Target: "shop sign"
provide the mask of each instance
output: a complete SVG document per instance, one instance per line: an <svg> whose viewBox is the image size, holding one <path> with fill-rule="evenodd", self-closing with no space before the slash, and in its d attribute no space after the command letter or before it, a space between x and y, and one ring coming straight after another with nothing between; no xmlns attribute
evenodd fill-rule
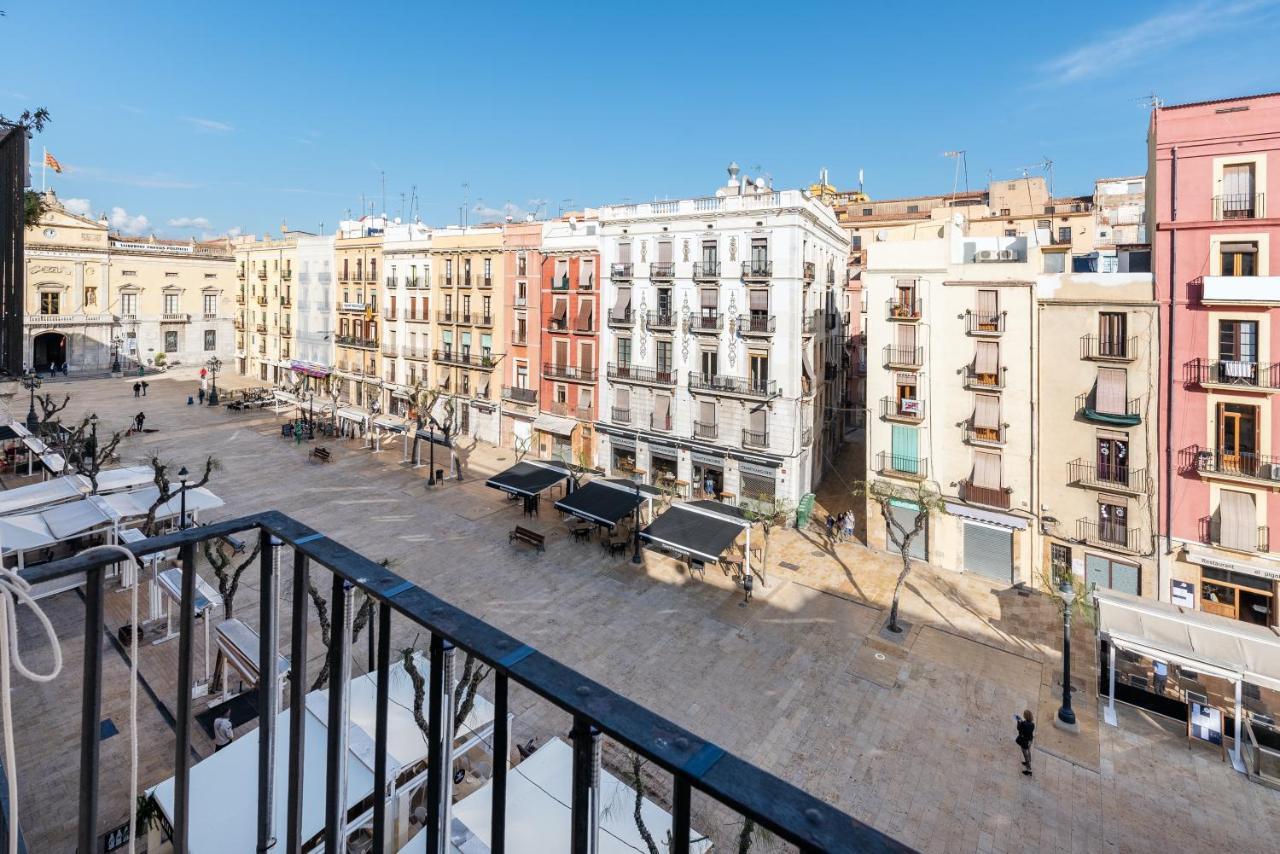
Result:
<svg viewBox="0 0 1280 854"><path fill-rule="evenodd" d="M1187 549L1186 556L1188 560L1199 565L1235 572L1239 572L1273 580L1280 580L1280 569L1274 569L1253 563L1245 563L1219 558L1200 551Z"/></svg>
<svg viewBox="0 0 1280 854"><path fill-rule="evenodd" d="M1193 701L1190 705L1190 715L1188 723L1190 737L1199 739L1215 745L1223 745L1222 720L1222 713L1220 709Z"/></svg>
<svg viewBox="0 0 1280 854"><path fill-rule="evenodd" d="M776 475L776 470L772 467L741 461L738 464L739 472L746 474L769 479L774 479Z"/></svg>
<svg viewBox="0 0 1280 854"><path fill-rule="evenodd" d="M628 449L634 451L636 448L636 441L633 439L614 436L610 438L612 445L615 449Z"/></svg>
<svg viewBox="0 0 1280 854"><path fill-rule="evenodd" d="M723 468L724 464L724 458L719 456L704 453L697 451L691 451L691 458L692 462L704 465L709 465Z"/></svg>
<svg viewBox="0 0 1280 854"><path fill-rule="evenodd" d="M1195 605L1195 595L1194 584L1191 582L1173 579L1170 583L1171 587L1171 600L1172 604L1182 607L1194 609Z"/></svg>

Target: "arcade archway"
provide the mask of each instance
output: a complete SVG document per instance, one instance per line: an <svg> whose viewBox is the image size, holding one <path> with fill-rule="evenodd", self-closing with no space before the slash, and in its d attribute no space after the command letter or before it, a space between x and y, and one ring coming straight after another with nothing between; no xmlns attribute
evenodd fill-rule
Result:
<svg viewBox="0 0 1280 854"><path fill-rule="evenodd" d="M68 360L67 336L61 333L53 332L48 332L36 336L33 342L33 366L38 371L48 370L52 363L59 370Z"/></svg>

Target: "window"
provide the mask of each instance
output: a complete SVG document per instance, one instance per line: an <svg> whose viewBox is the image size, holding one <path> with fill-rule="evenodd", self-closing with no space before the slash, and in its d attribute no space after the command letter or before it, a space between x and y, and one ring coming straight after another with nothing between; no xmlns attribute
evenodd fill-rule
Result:
<svg viewBox="0 0 1280 854"><path fill-rule="evenodd" d="M1070 226L1061 226L1058 228L1057 243L1070 243L1072 238L1072 230Z"/></svg>
<svg viewBox="0 0 1280 854"><path fill-rule="evenodd" d="M98 291L97 287L85 287L85 296L84 301L86 305L96 305L98 301Z"/></svg>
<svg viewBox="0 0 1280 854"><path fill-rule="evenodd" d="M1016 228L1005 228L1002 234L1006 237L1017 237L1018 235Z"/></svg>
<svg viewBox="0 0 1280 854"><path fill-rule="evenodd" d="M617 295L615 303L610 312L611 319L615 321L625 322L630 319L631 309L631 288L619 287L617 290Z"/></svg>
<svg viewBox="0 0 1280 854"><path fill-rule="evenodd" d="M768 243L766 238L753 238L751 242L751 266L754 271L762 271L768 266Z"/></svg>
<svg viewBox="0 0 1280 854"><path fill-rule="evenodd" d="M665 379L670 377L673 363L673 348L671 340L660 340L656 342L657 372L659 376Z"/></svg>
<svg viewBox="0 0 1280 854"><path fill-rule="evenodd" d="M215 316L217 313L217 306L218 298L216 294L207 294L203 295L204 311L205 316Z"/></svg>
<svg viewBox="0 0 1280 854"><path fill-rule="evenodd" d="M1000 440L1001 432L1000 397L994 394L976 394L973 421L973 434L975 439L983 441L996 442Z"/></svg>
<svg viewBox="0 0 1280 854"><path fill-rule="evenodd" d="M706 271L714 271L718 263L718 246L717 242L713 240L703 241L701 249L701 262Z"/></svg>
<svg viewBox="0 0 1280 854"><path fill-rule="evenodd" d="M1257 474L1260 420L1257 406L1232 403L1218 403L1217 408L1217 435L1218 441L1217 458L1213 463L1223 473L1251 476Z"/></svg>
<svg viewBox="0 0 1280 854"><path fill-rule="evenodd" d="M177 278L179 273L175 272L165 272L164 274L165 278Z"/></svg>
<svg viewBox="0 0 1280 854"><path fill-rule="evenodd" d="M1097 252L1072 256L1072 272L1077 273L1094 273L1099 271L1099 256Z"/></svg>
<svg viewBox="0 0 1280 854"><path fill-rule="evenodd" d="M1227 219L1242 218L1251 218L1255 216L1255 199L1254 190L1255 184L1254 163L1226 165L1223 169L1223 194L1220 201L1221 218Z"/></svg>
<svg viewBox="0 0 1280 854"><path fill-rule="evenodd" d="M1000 215L1006 217L1010 215L1010 208L1001 208L1000 211Z"/></svg>
<svg viewBox="0 0 1280 854"><path fill-rule="evenodd" d="M556 385L554 388L554 402L564 405L567 401L567 387L564 385Z"/></svg>
<svg viewBox="0 0 1280 854"><path fill-rule="evenodd" d="M163 294L164 314L169 315L176 315L179 311L179 294Z"/></svg>
<svg viewBox="0 0 1280 854"><path fill-rule="evenodd" d="M483 261L483 274L485 282L490 284L492 273L492 259L486 257Z"/></svg>
<svg viewBox="0 0 1280 854"><path fill-rule="evenodd" d="M121 313L125 316L132 317L137 315L137 295L133 293L125 293L121 295Z"/></svg>
<svg viewBox="0 0 1280 854"><path fill-rule="evenodd" d="M1221 270L1221 276L1257 276L1257 262L1258 244L1254 242L1231 242L1221 244L1220 250Z"/></svg>
<svg viewBox="0 0 1280 854"><path fill-rule="evenodd" d="M1258 321L1221 320L1219 324L1218 349L1218 358L1223 364L1220 371L1219 381L1251 384L1256 383L1258 354Z"/></svg>
<svg viewBox="0 0 1280 854"><path fill-rule="evenodd" d="M518 276L523 276L527 275L527 258L525 252L519 252L517 255L517 268L516 272Z"/></svg>
<svg viewBox="0 0 1280 854"><path fill-rule="evenodd" d="M178 335L177 331L166 331L164 334L164 351L167 353L176 353L178 350Z"/></svg>
<svg viewBox="0 0 1280 854"><path fill-rule="evenodd" d="M1086 584L1100 588L1111 589L1139 596L1139 568L1133 565L1115 561L1104 555L1086 554Z"/></svg>
<svg viewBox="0 0 1280 854"><path fill-rule="evenodd" d="M1100 312L1099 317L1099 355L1107 357L1122 358L1127 357L1127 314L1122 312Z"/></svg>
<svg viewBox="0 0 1280 854"><path fill-rule="evenodd" d="M703 379L709 382L713 380L718 374L718 352L715 350L703 350L700 354L700 366Z"/></svg>
<svg viewBox="0 0 1280 854"><path fill-rule="evenodd" d="M1036 220L1036 230L1051 231L1052 225L1051 220L1047 219Z"/></svg>
<svg viewBox="0 0 1280 854"><path fill-rule="evenodd" d="M1103 433L1099 435L1096 441L1096 460L1098 480L1127 486L1129 478L1128 458L1129 448L1129 440L1126 434Z"/></svg>
<svg viewBox="0 0 1280 854"><path fill-rule="evenodd" d="M976 296L976 320L978 331L995 332L999 330L999 295L997 290L991 289L978 289Z"/></svg>
<svg viewBox="0 0 1280 854"><path fill-rule="evenodd" d="M464 285L469 286L471 281L472 265L472 259L468 257L463 259L463 273Z"/></svg>
<svg viewBox="0 0 1280 854"><path fill-rule="evenodd" d="M1054 580L1068 577L1071 572L1072 551L1071 547L1063 544L1051 543L1051 566Z"/></svg>
<svg viewBox="0 0 1280 854"><path fill-rule="evenodd" d="M1100 537L1103 541L1127 547L1128 543L1127 506L1123 500L1104 496L1099 499L1098 511L1099 531Z"/></svg>
<svg viewBox="0 0 1280 854"><path fill-rule="evenodd" d="M42 292L40 295L40 302L41 306L40 313L43 315L56 315L60 313L60 294L55 292Z"/></svg>
<svg viewBox="0 0 1280 854"><path fill-rule="evenodd" d="M1095 396L1095 408L1097 412L1102 414L1125 415L1127 411L1127 372L1122 368L1100 367L1097 376Z"/></svg>
<svg viewBox="0 0 1280 854"><path fill-rule="evenodd" d="M873 215L873 208L862 208L862 216L869 216Z"/></svg>
<svg viewBox="0 0 1280 854"><path fill-rule="evenodd" d="M1002 489L1002 458L1000 453L995 451L975 450L973 456L972 485L980 489L997 491Z"/></svg>
<svg viewBox="0 0 1280 854"><path fill-rule="evenodd" d="M445 260L445 286L451 286L453 281L453 259L450 258Z"/></svg>
<svg viewBox="0 0 1280 854"><path fill-rule="evenodd" d="M767 353L759 352L750 352L749 357L749 374L752 388L758 390L765 389L769 381L769 357Z"/></svg>
<svg viewBox="0 0 1280 854"><path fill-rule="evenodd" d="M908 213L918 213L920 209L918 204L911 204L907 206L906 211Z"/></svg>
<svg viewBox="0 0 1280 854"><path fill-rule="evenodd" d="M527 363L521 362L516 363L515 382L516 387L522 389L527 389L529 380L529 372Z"/></svg>
<svg viewBox="0 0 1280 854"><path fill-rule="evenodd" d="M1057 274L1065 272L1065 266L1066 252L1044 252L1042 256L1043 260L1043 272L1046 274Z"/></svg>
<svg viewBox="0 0 1280 854"><path fill-rule="evenodd" d="M631 348L632 342L629 337L622 337L617 339L616 344L617 363L619 367L629 367L631 363Z"/></svg>
<svg viewBox="0 0 1280 854"><path fill-rule="evenodd" d="M860 234L851 235L851 250L858 251L862 249L862 238Z"/></svg>
<svg viewBox="0 0 1280 854"><path fill-rule="evenodd" d="M204 350L208 352L216 351L217 347L216 338L216 330L204 330Z"/></svg>

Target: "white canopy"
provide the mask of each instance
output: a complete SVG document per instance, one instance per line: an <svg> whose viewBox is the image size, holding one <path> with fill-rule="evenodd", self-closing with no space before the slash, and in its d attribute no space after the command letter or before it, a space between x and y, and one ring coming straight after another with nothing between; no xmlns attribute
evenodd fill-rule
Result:
<svg viewBox="0 0 1280 854"><path fill-rule="evenodd" d="M1099 590L1094 594L1098 605L1099 631L1109 636L1117 647L1131 650L1156 659L1181 661L1192 669L1216 670L1229 677L1240 676L1252 684L1280 690L1280 636L1274 630L1166 603L1109 590Z"/></svg>
<svg viewBox="0 0 1280 854"><path fill-rule="evenodd" d="M51 545L57 541L39 514L25 514L0 519L0 553L5 555L22 552Z"/></svg>
<svg viewBox="0 0 1280 854"><path fill-rule="evenodd" d="M340 408L337 413L337 417L340 419L348 420L363 424L367 423L369 416L364 412L357 410L345 408Z"/></svg>
<svg viewBox="0 0 1280 854"><path fill-rule="evenodd" d="M565 741L557 738L548 742L510 771L507 784L506 835L508 840L519 840L519 849L533 851L566 851L570 849L573 750ZM602 768L600 776L599 854L633 854L647 849L634 820L635 790ZM453 847L467 852L477 839L487 847L490 843L493 784L489 782L454 805ZM667 851L666 840L673 819L668 812L646 797L642 802L641 814L660 851ZM401 851L406 852L425 852L425 833L420 833ZM691 842L690 851L703 852L711 848L710 840ZM691 839L697 839L703 835L691 829Z"/></svg>
<svg viewBox="0 0 1280 854"><path fill-rule="evenodd" d="M40 515L54 537L59 540L63 540L100 526L113 524L118 519L118 515L102 496L86 496L84 500L54 506L41 511Z"/></svg>
<svg viewBox="0 0 1280 854"><path fill-rule="evenodd" d="M79 499L89 487L77 476L65 476L6 490L0 492L0 516L38 508L72 499Z"/></svg>
<svg viewBox="0 0 1280 854"><path fill-rule="evenodd" d="M145 516L151 506L159 496L159 489L153 486L134 489L128 492L120 492L102 497L121 518ZM201 487L188 490L185 497L188 513L198 512L223 506L224 502L217 496L206 488ZM182 497L177 494L181 484L172 484L171 488L174 496L157 509L156 518L161 519L177 516L181 511Z"/></svg>
<svg viewBox="0 0 1280 854"><path fill-rule="evenodd" d="M59 454L51 452L41 455L40 460L42 465L51 473L57 475L62 474L66 469L66 463L64 458Z"/></svg>
<svg viewBox="0 0 1280 854"><path fill-rule="evenodd" d="M132 489L136 487L154 483L154 472L150 466L133 466L101 471L97 475L98 490L99 494L104 494Z"/></svg>

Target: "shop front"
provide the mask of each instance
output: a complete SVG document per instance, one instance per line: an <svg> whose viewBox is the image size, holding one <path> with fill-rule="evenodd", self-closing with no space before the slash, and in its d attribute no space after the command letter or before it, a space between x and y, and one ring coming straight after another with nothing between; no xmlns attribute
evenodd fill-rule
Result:
<svg viewBox="0 0 1280 854"><path fill-rule="evenodd" d="M1184 554L1186 561L1198 568L1198 579L1192 582L1199 610L1242 622L1262 626L1278 626L1280 622L1276 609L1276 587L1280 577L1280 566L1247 559L1231 560L1209 550L1187 545ZM1178 592L1185 596L1185 580Z"/></svg>
<svg viewBox="0 0 1280 854"><path fill-rule="evenodd" d="M710 499L718 499L724 491L725 457L700 451L691 451L692 474L691 483L692 497Z"/></svg>
<svg viewBox="0 0 1280 854"><path fill-rule="evenodd" d="M662 489L673 490L679 477L678 465L678 451L676 447L649 441L650 456L649 475L651 484Z"/></svg>
<svg viewBox="0 0 1280 854"><path fill-rule="evenodd" d="M740 460L737 467L739 474L739 497L741 501L766 507L774 505L777 500L777 468L752 462Z"/></svg>
<svg viewBox="0 0 1280 854"><path fill-rule="evenodd" d="M617 436L610 436L610 474L615 477L632 478L637 470L636 445L635 440Z"/></svg>

